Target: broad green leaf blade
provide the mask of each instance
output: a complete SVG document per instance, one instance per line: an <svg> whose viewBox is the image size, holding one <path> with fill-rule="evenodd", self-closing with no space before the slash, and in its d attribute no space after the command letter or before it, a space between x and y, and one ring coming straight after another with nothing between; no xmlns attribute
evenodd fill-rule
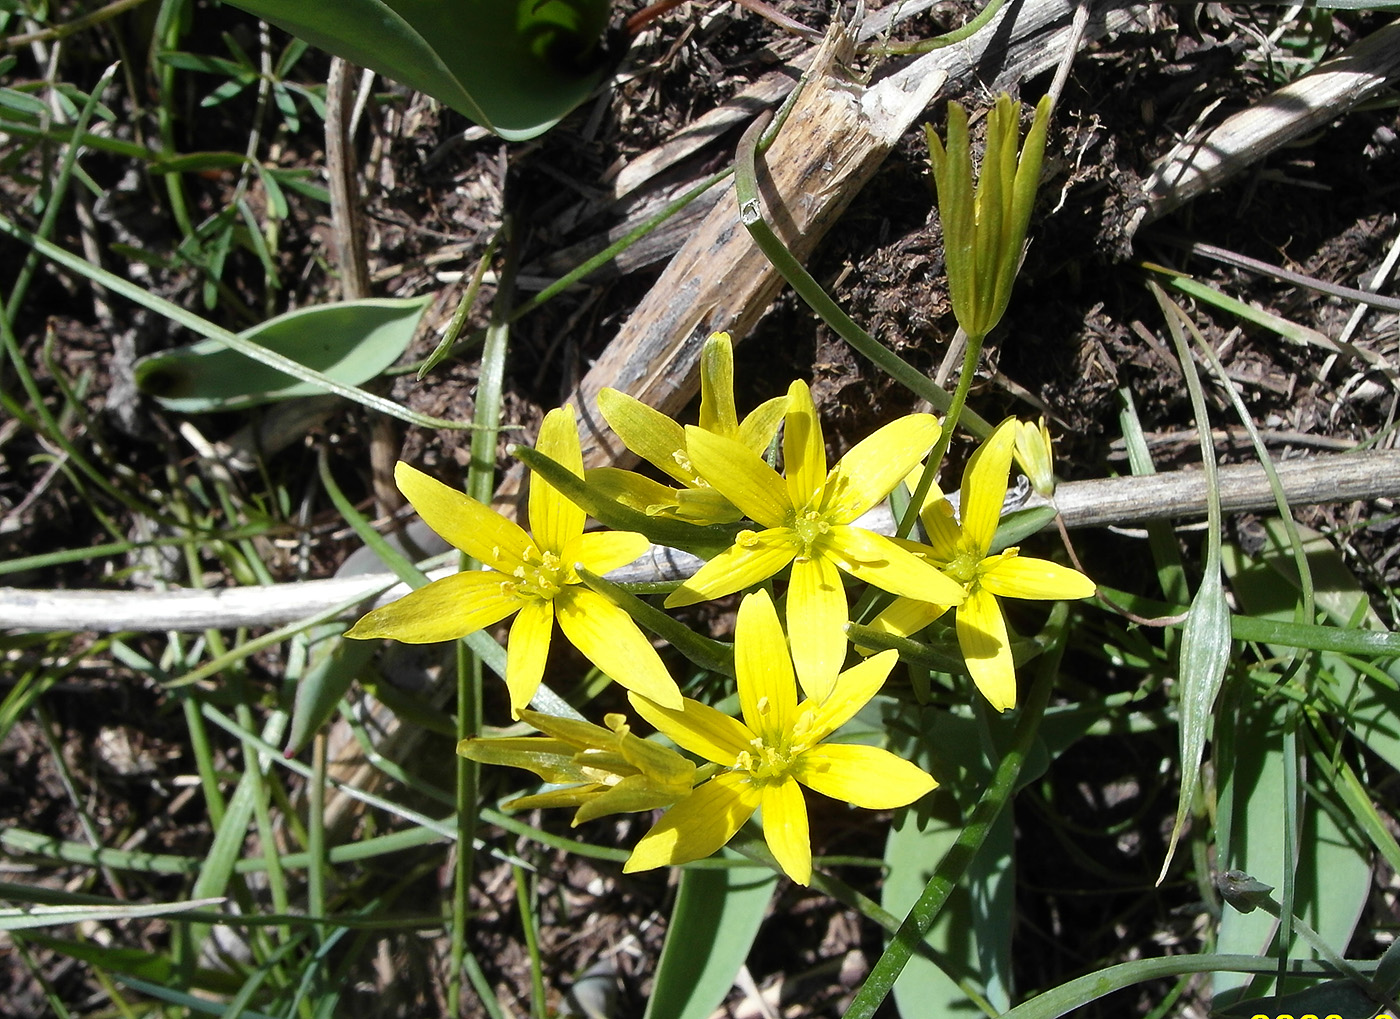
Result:
<svg viewBox="0 0 1400 1019"><path fill-rule="evenodd" d="M431 298L414 299L375 299L309 307L288 312L240 334L241 338L275 352L345 385L357 386L382 373L405 351ZM182 348L145 357L136 363L134 374L138 386L172 410L186 414L243 408L266 402L316 394L323 391L311 383L296 380L268 365L257 363L214 340L206 339Z"/></svg>
<svg viewBox="0 0 1400 1019"><path fill-rule="evenodd" d="M1243 699L1232 714L1228 732L1217 741L1220 827L1229 833L1216 850L1219 871L1239 870L1266 884L1282 888L1286 858L1284 729L1286 709ZM1346 948L1365 903L1371 875L1369 852L1353 832L1341 830L1332 812L1321 805L1310 787L1304 797L1298 821L1301 849L1296 855L1294 912L1339 953ZM1216 947L1223 953L1263 954L1271 939L1276 922L1263 908L1246 915L1227 907L1222 914ZM1212 981L1218 1007L1234 1001L1244 978L1221 972ZM1295 958L1311 958L1311 948L1298 936L1288 953Z"/></svg>
<svg viewBox="0 0 1400 1019"><path fill-rule="evenodd" d="M1314 686L1337 705L1340 718L1360 741L1400 772L1400 692L1382 682L1385 676L1400 678L1400 659L1377 663L1384 668L1379 678L1366 676L1344 656L1400 656L1400 634L1389 632L1370 605L1366 591L1327 537L1300 524L1297 528L1315 585L1314 603L1334 625L1307 628L1334 641L1301 643L1289 635L1302 628L1290 626L1300 594L1283 521L1271 517L1261 522L1268 540L1257 556L1249 557L1228 545L1224 559L1231 586L1240 604L1260 623L1272 622L1275 628L1252 639L1266 640L1274 652L1283 656L1287 647L1311 647L1324 652L1317 657L1315 669L1331 680Z"/></svg>
<svg viewBox="0 0 1400 1019"><path fill-rule="evenodd" d="M749 953L777 883L777 873L759 867L683 870L671 920L657 968L652 995L644 1019L706 1019L721 1005ZM738 855L724 849L723 854L737 859Z"/></svg>
<svg viewBox="0 0 1400 1019"><path fill-rule="evenodd" d="M1013 821L1008 811L996 820L984 844L924 940L939 956L940 964L917 953L908 962L892 989L901 1016L937 1019L970 1016L975 1011L961 982L975 987L999 1013L1011 1006L1010 960L1014 905ZM923 728L918 743L901 740L889 747L939 777L945 794L931 798L934 805L925 818L908 809L892 824L885 847L887 874L881 893L881 905L896 916L904 916L919 898L938 864L957 841L965 823L964 810L953 798L984 787L993 774L973 718L936 711L919 711ZM888 724L882 730L892 734L907 730L907 726Z"/></svg>
<svg viewBox="0 0 1400 1019"><path fill-rule="evenodd" d="M236 5L325 50L430 95L509 140L525 140L546 130L587 97L599 79L601 62L598 43L610 13L608 0L405 0L347 0L289 3L284 0L231 0Z"/></svg>
<svg viewBox="0 0 1400 1019"><path fill-rule="evenodd" d="M332 650L313 665L297 683L285 753L295 755L331 717L357 675L368 666L379 646L375 641L339 640L342 626L333 626L321 635L321 639L333 642Z"/></svg>

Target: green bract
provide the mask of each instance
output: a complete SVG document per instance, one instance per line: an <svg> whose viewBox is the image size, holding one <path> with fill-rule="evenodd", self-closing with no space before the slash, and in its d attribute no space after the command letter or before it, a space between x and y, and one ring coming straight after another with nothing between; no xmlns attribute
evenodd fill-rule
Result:
<svg viewBox="0 0 1400 1019"><path fill-rule="evenodd" d="M608 20L608 0L337 0L330 2L274 0L230 0L236 5L334 54L378 72L437 99L508 140L525 140L546 131L586 97L600 79L598 42Z"/></svg>

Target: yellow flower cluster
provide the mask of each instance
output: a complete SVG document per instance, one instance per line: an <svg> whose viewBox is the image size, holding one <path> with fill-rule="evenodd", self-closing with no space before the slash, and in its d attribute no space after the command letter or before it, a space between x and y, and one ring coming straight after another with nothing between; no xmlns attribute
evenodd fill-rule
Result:
<svg viewBox="0 0 1400 1019"><path fill-rule="evenodd" d="M555 410L544 419L536 449L585 485L595 509L614 503L639 519L706 528L729 524L733 540L665 598L667 609L744 591L734 628L733 652L739 719L682 694L649 639L624 607L585 584L580 573L603 574L639 557L651 544L644 532L585 529L585 511L536 473L529 492L529 531L401 462L395 478L427 524L482 566L434 582L363 617L346 636L423 643L456 639L511 616L505 677L513 715L542 734L462 740L458 752L477 761L527 768L554 788L513 801L512 807L574 806L576 824L605 814L670 808L636 846L624 869L633 871L697 860L722 848L757 811L774 858L793 880L807 884L813 870L803 787L862 807L885 809L907 805L936 787L932 776L883 748L827 741L878 692L898 660L894 650L873 654L849 667L847 577L896 596L871 624L880 631L908 637L951 609L968 674L997 711L1015 706L1015 668L998 598L1080 598L1093 594L1094 584L1074 569L993 548L1014 454L1050 478L1048 436L1008 419L974 454L963 477L959 515L941 492L931 491L920 511L928 542L892 539L860 525L861 517L917 472L941 434L933 415L912 414L881 427L829 468L824 437L809 389L799 381L740 421L734 408L732 347L727 334L715 334L703 350L700 425L684 427L618 392L604 391L599 408L623 441L680 487L617 469L585 472L572 407ZM609 714L605 727L528 710L543 678L555 620L567 638L605 675L623 685L639 716L703 764L633 733L622 715ZM783 472L764 460L780 427ZM784 574L781 616L769 587Z"/></svg>

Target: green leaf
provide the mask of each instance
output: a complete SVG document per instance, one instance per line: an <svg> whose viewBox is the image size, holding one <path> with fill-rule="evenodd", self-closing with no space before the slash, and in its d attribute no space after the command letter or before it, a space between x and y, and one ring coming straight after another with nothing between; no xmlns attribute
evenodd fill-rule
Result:
<svg viewBox="0 0 1400 1019"><path fill-rule="evenodd" d="M336 382L355 387L379 374L403 355L431 298L407 300L381 299L337 303L291 311L238 335L242 338L319 372ZM278 400L317 394L323 390L311 383L296 380L270 366L253 361L215 340L205 339L178 349L144 357L135 364L136 385L173 411L191 413L236 409Z"/></svg>
<svg viewBox="0 0 1400 1019"><path fill-rule="evenodd" d="M1232 723L1217 741L1216 767L1220 776L1219 807L1221 837L1215 864L1220 871L1239 870L1266 884L1283 887L1287 859L1285 809L1291 809L1287 801L1284 731L1288 704L1261 704L1243 697L1228 716ZM1345 949L1365 903L1371 875L1369 855L1353 831L1340 828L1333 814L1310 787L1302 798L1296 824L1300 845L1296 855L1294 912L1337 951ZM1262 908L1245 915L1229 907L1223 911L1216 946L1223 953L1263 954L1271 942L1277 921ZM1224 973L1215 976L1214 987L1218 1005L1229 1004L1237 995L1242 978ZM1290 957L1311 957L1311 947L1299 936L1289 948Z"/></svg>
<svg viewBox="0 0 1400 1019"><path fill-rule="evenodd" d="M39 905L0 908L0 931L11 931L95 921L172 916L184 912L222 903L224 898L212 897L179 903L101 906L67 905Z"/></svg>
<svg viewBox="0 0 1400 1019"><path fill-rule="evenodd" d="M983 846L924 939L940 958L941 966L916 952L892 988L902 1016L936 1018L973 1015L968 991L975 988L1000 1013L1010 1006L1010 959L1014 906L1013 825L1009 811L995 821ZM971 808L969 791L986 787L993 775L974 718L921 709L922 732L917 742L899 741L888 747L934 774L951 794L935 797L928 817L909 809L892 824L884 850L888 871L881 893L881 905L897 916L904 916L919 898L938 864L955 844L965 824L964 807ZM895 736L908 726L887 724L885 730Z"/></svg>
<svg viewBox="0 0 1400 1019"><path fill-rule="evenodd" d="M462 0L343 0L289 4L284 0L229 0L234 4L329 52L376 71L435 98L510 141L531 138L548 129L589 95L601 77L601 54L598 43L611 11L607 0Z"/></svg>
<svg viewBox="0 0 1400 1019"><path fill-rule="evenodd" d="M777 874L762 867L682 870L676 903L658 964L652 993L644 1019L706 1019L721 1005L751 949L777 883ZM726 857L739 858L729 849L721 852Z"/></svg>

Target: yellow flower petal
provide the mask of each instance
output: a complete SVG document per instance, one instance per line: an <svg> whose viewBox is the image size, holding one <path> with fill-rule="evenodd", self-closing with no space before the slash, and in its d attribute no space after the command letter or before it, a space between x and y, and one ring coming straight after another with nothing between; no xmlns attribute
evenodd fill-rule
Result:
<svg viewBox="0 0 1400 1019"><path fill-rule="evenodd" d="M529 515L532 532L540 550L559 553L568 542L583 532L585 512L536 475L531 480L529 492ZM583 477L582 455L572 407L567 405L549 412L542 423L536 449L578 476Z"/></svg>
<svg viewBox="0 0 1400 1019"><path fill-rule="evenodd" d="M941 573L931 562L915 554L888 538L865 529L848 525L832 526L826 537L826 546L832 556L846 572L867 583L894 594L944 605L957 605L963 600L964 592L961 586Z"/></svg>
<svg viewBox="0 0 1400 1019"><path fill-rule="evenodd" d="M827 468L823 433L815 406L807 385L799 379L790 384L784 427L783 446L786 487L790 504L800 511L812 503L826 480Z"/></svg>
<svg viewBox="0 0 1400 1019"><path fill-rule="evenodd" d="M789 731L797 704L795 679L790 654L776 611L767 592L760 590L743 598L735 625L735 668L742 715L748 727L770 744L778 745L783 734Z"/></svg>
<svg viewBox="0 0 1400 1019"><path fill-rule="evenodd" d="M809 701L804 703L804 708L811 707L807 723L807 740L809 744L824 739L856 715L881 688L899 658L897 652L888 649L858 663L844 672L836 679L831 694L823 702Z"/></svg>
<svg viewBox="0 0 1400 1019"><path fill-rule="evenodd" d="M808 885L811 879L812 861L807 809L801 788L791 777L780 781L766 784L761 787L761 802L764 837L775 858L786 874L796 883Z"/></svg>
<svg viewBox="0 0 1400 1019"><path fill-rule="evenodd" d="M906 598L899 598L884 609L869 623L871 627L896 636L907 637L919 631L948 611L948 606Z"/></svg>
<svg viewBox="0 0 1400 1019"><path fill-rule="evenodd" d="M766 528L777 528L787 523L792 511L783 479L755 453L737 441L690 426L686 430L687 451L694 469L705 481L753 520Z"/></svg>
<svg viewBox="0 0 1400 1019"><path fill-rule="evenodd" d="M577 750L610 746L618 737L610 730L578 718L568 718L523 708L519 713L519 719L555 740L569 744ZM463 743L486 743L501 742L500 736L463 741ZM540 737L521 737L530 740L538 740Z"/></svg>
<svg viewBox="0 0 1400 1019"><path fill-rule="evenodd" d="M598 407L604 418L626 447L682 484L693 484L695 473L683 464L686 443L684 429L673 420L660 412L628 395L614 389L605 388L600 391L597 398Z"/></svg>
<svg viewBox="0 0 1400 1019"><path fill-rule="evenodd" d="M683 707L679 710L668 709L635 694L629 694L629 700L635 710L648 722L682 748L717 764L732 768L739 755L751 751L755 734L741 722L702 703L688 698L683 699Z"/></svg>
<svg viewBox="0 0 1400 1019"><path fill-rule="evenodd" d="M936 418L929 414L911 414L885 425L850 449L837 465L825 493L825 509L832 519L849 522L879 503L927 454L938 438L941 428Z"/></svg>
<svg viewBox="0 0 1400 1019"><path fill-rule="evenodd" d="M931 492L918 516L923 526L934 558L942 564L949 562L958 555L958 544L961 534L954 509L950 501L940 493Z"/></svg>
<svg viewBox="0 0 1400 1019"><path fill-rule="evenodd" d="M554 610L551 602L532 598L524 600L509 633L506 680L510 696L513 717L518 717L519 710L527 706L541 683L552 635Z"/></svg>
<svg viewBox="0 0 1400 1019"><path fill-rule="evenodd" d="M561 553L562 560L570 566L580 564L593 573L601 575L631 563L644 554L650 547L650 542L645 536L634 532L614 531L591 531L578 536L565 546Z"/></svg>
<svg viewBox="0 0 1400 1019"><path fill-rule="evenodd" d="M638 843L622 869L629 873L688 862L710 856L727 843L758 807L761 796L746 774L728 773L719 775L697 787L690 795L672 807Z"/></svg>
<svg viewBox="0 0 1400 1019"><path fill-rule="evenodd" d="M1004 618L994 596L984 589L975 588L957 611L956 626L960 647L970 674L978 688L996 710L1003 711L1015 706L1017 695L1014 663L1009 645Z"/></svg>
<svg viewBox="0 0 1400 1019"><path fill-rule="evenodd" d="M799 683L807 697L821 702L829 694L846 657L847 640L845 633L848 605L838 569L831 559L822 554L794 561L788 590L786 615L793 659Z"/></svg>
<svg viewBox="0 0 1400 1019"><path fill-rule="evenodd" d="M716 332L709 337L703 346L700 360L701 402L698 425L703 430L738 440L739 425L734 399L732 342L728 333Z"/></svg>
<svg viewBox="0 0 1400 1019"><path fill-rule="evenodd" d="M867 809L890 809L907 805L931 791L938 784L932 777L910 762L878 747L843 744L823 744L802 754L796 762L794 775L798 781L824 795Z"/></svg>
<svg viewBox="0 0 1400 1019"><path fill-rule="evenodd" d="M680 708L682 700L679 690L655 650L630 615L598 593L578 585L564 588L554 599L555 612L566 637L599 669L619 684L667 707Z"/></svg>
<svg viewBox="0 0 1400 1019"><path fill-rule="evenodd" d="M981 586L996 596L1038 600L1077 599L1092 596L1097 588L1094 582L1076 570L1042 559L1018 556L1015 549L1010 549L1000 555L984 562L979 570Z"/></svg>
<svg viewBox="0 0 1400 1019"><path fill-rule="evenodd" d="M791 532L785 529L757 532L741 532L738 543L713 558L679 588L670 594L664 602L665 607L670 608L694 604L747 588L771 577L792 561L797 552Z"/></svg>
<svg viewBox="0 0 1400 1019"><path fill-rule="evenodd" d="M500 620L521 606L523 600L502 584L507 578L494 571L465 571L439 579L363 616L344 636L355 639L391 638L407 643L429 643L457 639Z"/></svg>
<svg viewBox="0 0 1400 1019"><path fill-rule="evenodd" d="M999 522L1008 486L1016 429L1016 419L1009 418L997 427L992 434L974 453L968 463L963 476L959 509L963 541L963 547L984 556L990 547Z"/></svg>
<svg viewBox="0 0 1400 1019"><path fill-rule="evenodd" d="M1037 493L1046 498L1052 498L1056 486L1053 471L1053 448L1045 417L1041 416L1037 425L1029 422L1018 422L1014 447L1015 459Z"/></svg>
<svg viewBox="0 0 1400 1019"><path fill-rule="evenodd" d="M482 562L508 573L522 564L525 551L535 546L533 540L523 529L481 503L400 461L395 466L395 483L427 525L455 547Z"/></svg>
<svg viewBox="0 0 1400 1019"><path fill-rule="evenodd" d="M761 456L770 444L786 413L788 400L786 396L773 398L761 404L747 415L739 426L738 440L749 449Z"/></svg>

